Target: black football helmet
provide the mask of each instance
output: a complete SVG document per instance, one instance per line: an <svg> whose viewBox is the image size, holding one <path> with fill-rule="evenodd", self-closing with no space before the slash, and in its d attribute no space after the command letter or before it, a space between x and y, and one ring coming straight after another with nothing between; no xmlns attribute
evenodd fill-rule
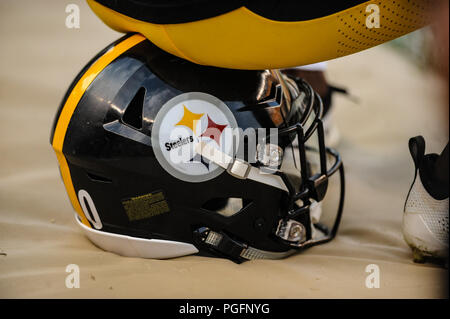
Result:
<svg viewBox="0 0 450 319"><path fill-rule="evenodd" d="M122 255L163 259L192 254L225 257L237 262L261 258L282 258L302 249L331 240L336 234L343 210L344 188L344 171L340 156L336 151L325 146L321 99L304 80L289 78L276 70L249 71L225 69L198 65L166 53L138 34L129 34L109 46L91 60L72 83L57 113L51 135L51 143L57 155L64 184L76 212L76 221L97 246ZM329 177L338 171L340 178L340 194L336 217L329 229L319 222L320 204L327 192ZM312 135L319 137L314 147L310 142ZM315 154L318 160L313 162L310 154Z"/></svg>

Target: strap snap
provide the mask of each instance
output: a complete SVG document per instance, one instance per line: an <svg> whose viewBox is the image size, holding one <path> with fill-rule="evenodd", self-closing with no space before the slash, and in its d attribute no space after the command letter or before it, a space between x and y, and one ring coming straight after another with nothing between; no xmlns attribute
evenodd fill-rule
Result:
<svg viewBox="0 0 450 319"><path fill-rule="evenodd" d="M250 172L252 166L248 163L239 159L236 159L228 165L227 172L234 177L241 179L247 179L248 176Z"/></svg>

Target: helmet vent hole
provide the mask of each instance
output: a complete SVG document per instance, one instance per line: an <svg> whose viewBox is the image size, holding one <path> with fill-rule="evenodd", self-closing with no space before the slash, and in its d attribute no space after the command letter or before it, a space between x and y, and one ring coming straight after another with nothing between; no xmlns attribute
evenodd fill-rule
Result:
<svg viewBox="0 0 450 319"><path fill-rule="evenodd" d="M238 213L250 205L252 201L247 199L231 197L229 198L213 198L204 203L202 206L203 209L219 214L226 217L230 217Z"/></svg>
<svg viewBox="0 0 450 319"><path fill-rule="evenodd" d="M143 107L145 92L145 88L141 87L137 92L130 103L127 107L122 117L122 122L138 130L142 129L142 119Z"/></svg>
<svg viewBox="0 0 450 319"><path fill-rule="evenodd" d="M87 175L92 181L97 182L108 183L112 183L112 180L103 176L101 176L97 174L89 172L86 172Z"/></svg>

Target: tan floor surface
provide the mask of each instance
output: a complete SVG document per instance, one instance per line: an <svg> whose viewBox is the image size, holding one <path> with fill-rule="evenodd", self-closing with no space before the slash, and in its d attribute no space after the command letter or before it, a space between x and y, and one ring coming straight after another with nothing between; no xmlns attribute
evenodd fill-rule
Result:
<svg viewBox="0 0 450 319"><path fill-rule="evenodd" d="M78 229L73 219L73 213L57 169L57 162L49 143L50 128L58 105L72 79L90 58L120 35L104 26L82 1L70 1L81 6L81 28L77 30L65 28L65 1L22 1L2 0L0 4L0 37L2 45L0 52L0 249L4 254L0 255L0 298L26 297L87 298L93 297L148 298L416 298L445 297L445 270L431 264L413 264L409 249L402 239L401 224L403 204L413 176L413 166L407 147L408 137L423 133L428 142L427 152L439 152L448 140L447 129L448 120L441 114L442 103L441 96L442 84L434 74L421 70L385 45L348 57L333 61L329 65L329 78L331 82L349 87L362 101L357 105L342 97L337 98L336 120L342 133L342 141L339 148L344 159L347 173L347 194L345 210L338 238L329 244L314 248L284 260L274 261L260 260L237 265L229 261L192 256L163 261L126 258L102 251L89 242ZM79 264L81 271L81 289L65 288L66 264ZM365 285L367 264L377 264L380 269L380 289L368 289Z"/></svg>

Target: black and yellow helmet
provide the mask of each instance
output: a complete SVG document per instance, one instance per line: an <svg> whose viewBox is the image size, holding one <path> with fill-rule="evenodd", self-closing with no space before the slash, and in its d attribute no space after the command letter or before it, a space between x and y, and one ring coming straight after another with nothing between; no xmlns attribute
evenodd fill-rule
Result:
<svg viewBox="0 0 450 319"><path fill-rule="evenodd" d="M193 254L228 258L237 262L259 258L278 259L315 245L326 243L335 237L342 216L344 199L344 170L340 155L326 145L322 120L323 106L319 96L305 81L284 76L279 71L237 70L198 65L172 55L160 49L140 34L129 34L101 51L77 76L68 90L56 115L51 135L51 143L56 153L62 178L75 211L77 222L89 239L103 249L127 256L163 259ZM334 190L336 195L339 189L339 203L322 214L321 201ZM337 178L340 182L333 187L332 180Z"/></svg>
<svg viewBox="0 0 450 319"><path fill-rule="evenodd" d="M391 40L413 31L427 24L430 19L428 11L434 0L379 0L375 1L357 0L334 1L242 0L210 1L206 0L87 0L93 11L110 27L120 32L137 32L142 34L159 47L170 53L198 64L240 69L266 69L283 68L314 63L352 54Z"/></svg>

